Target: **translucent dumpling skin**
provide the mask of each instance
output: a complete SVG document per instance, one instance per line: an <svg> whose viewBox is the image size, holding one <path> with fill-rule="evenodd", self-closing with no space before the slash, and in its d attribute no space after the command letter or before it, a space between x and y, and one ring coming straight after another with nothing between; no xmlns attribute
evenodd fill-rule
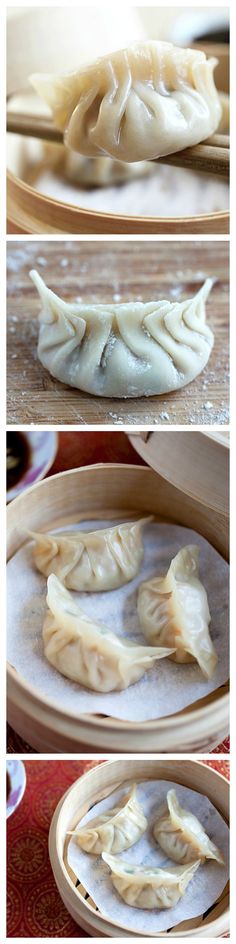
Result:
<svg viewBox="0 0 236 944"><path fill-rule="evenodd" d="M30 275L39 293L41 304L38 355L43 366L58 380L71 386L97 396L121 398L128 398L160 394L176 390L193 380L206 366L215 338L206 322L205 305L214 281L209 277L193 298L180 302L160 301L84 305L66 303L48 289L37 272L33 270Z"/></svg>
<svg viewBox="0 0 236 944"><path fill-rule="evenodd" d="M136 866L103 852L102 857L111 870L111 878L114 886L117 892L128 905L136 908L151 909L161 909L172 908L184 894L187 887L193 876L200 864L200 859L187 866L157 868L140 866Z"/></svg>
<svg viewBox="0 0 236 944"><path fill-rule="evenodd" d="M47 604L48 609L43 628L44 653L49 662L64 676L92 690L101 692L120 691L140 679L148 669L152 668L156 661L169 655L173 650L163 647L156 647L138 645L127 639L119 637L105 626L94 621L81 609L55 575L51 574L48 580Z"/></svg>
<svg viewBox="0 0 236 944"><path fill-rule="evenodd" d="M203 862L207 859L211 859L216 860L220 865L224 864L224 858L221 852L210 839L197 818L197 817L182 807L178 801L175 790L174 789L167 792L167 808L166 813L158 818L154 826L153 834L157 842L168 856L174 861L179 863L186 864L198 858Z"/></svg>
<svg viewBox="0 0 236 944"><path fill-rule="evenodd" d="M153 520L151 516L142 520L118 524L113 527L87 532L80 530L55 534L28 532L29 536L34 538L33 559L37 569L47 577L53 573L59 578L66 588L79 591L107 591L119 588L136 576L139 571L143 556L142 530L147 522Z"/></svg>
<svg viewBox="0 0 236 944"><path fill-rule="evenodd" d="M199 578L199 548L192 544L182 549L172 561L165 577L157 577L143 583L139 588L138 601L138 614L143 631L150 644L171 645L175 646L175 653L171 657L175 661L181 663L197 661L205 678L211 678L218 660L209 631L210 615L206 591Z"/></svg>
<svg viewBox="0 0 236 944"><path fill-rule="evenodd" d="M121 800L117 807L109 810L97 817L90 820L85 826L73 832L80 847L88 853L98 855L105 851L109 853L119 853L132 846L141 838L147 827L148 823L136 795L136 784L132 788Z"/></svg>
<svg viewBox="0 0 236 944"><path fill-rule="evenodd" d="M221 116L221 108L213 77L213 73L217 60L211 59L207 60L204 52L176 47L170 43L152 41L138 43L100 59L89 67L64 75L34 75L30 77L31 84L51 109L56 126L64 132L64 140L68 147L88 157L109 156L125 162L134 162L161 157L198 143L205 139L217 129Z"/></svg>

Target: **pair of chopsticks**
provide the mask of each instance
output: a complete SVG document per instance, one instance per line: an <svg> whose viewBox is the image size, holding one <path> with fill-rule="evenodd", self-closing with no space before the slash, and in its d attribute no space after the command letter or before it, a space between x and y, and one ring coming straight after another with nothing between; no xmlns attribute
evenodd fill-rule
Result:
<svg viewBox="0 0 236 944"><path fill-rule="evenodd" d="M162 163L190 169L195 171L199 171L227 178L229 177L229 139L228 135L215 134L202 143L167 156L156 159L156 163ZM51 119L46 117L27 115L12 112L8 112L7 119L7 130L8 132L40 139L51 142L63 144L63 133L55 128Z"/></svg>

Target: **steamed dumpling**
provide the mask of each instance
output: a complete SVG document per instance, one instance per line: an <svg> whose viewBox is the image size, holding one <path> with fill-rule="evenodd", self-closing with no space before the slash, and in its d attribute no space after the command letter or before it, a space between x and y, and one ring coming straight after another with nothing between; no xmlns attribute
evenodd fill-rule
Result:
<svg viewBox="0 0 236 944"><path fill-rule="evenodd" d="M80 847L85 851L91 854L98 855L105 851L111 853L119 853L129 848L139 840L148 826L148 823L141 806L136 796L136 785L133 785L132 789L123 797L115 808L110 809L91 820L82 828L73 832Z"/></svg>
<svg viewBox="0 0 236 944"><path fill-rule="evenodd" d="M182 549L172 561L165 577L157 577L141 584L138 595L138 611L141 627L150 644L174 646L176 651L171 657L175 662L183 663L197 660L203 674L207 678L211 678L216 667L217 657L209 632L210 615L206 591L199 578L199 548L193 544Z"/></svg>
<svg viewBox="0 0 236 944"><path fill-rule="evenodd" d="M154 648L137 644L117 636L105 626L97 623L81 610L70 594L63 586L55 575L51 574L48 580L48 590L47 599L48 611L43 628L44 653L49 662L63 675L76 682L95 691L103 692L118 691L124 689L141 678L147 670L153 666L156 660L164 658L172 651L168 648Z"/></svg>
<svg viewBox="0 0 236 944"><path fill-rule="evenodd" d="M30 275L39 292L41 303L38 355L42 364L57 379L79 389L98 396L113 397L128 397L147 396L169 392L183 386L195 378L207 363L214 341L213 335L205 320L205 304L214 281L210 277L193 298L182 302L157 301L142 303L136 302L117 304L72 304L64 302L46 287L41 277L33 270Z"/></svg>
<svg viewBox="0 0 236 944"><path fill-rule="evenodd" d="M221 113L220 103L212 73L218 60L212 58L207 60L204 51L178 48L167 42L150 41L138 43L100 59L89 67L63 75L34 75L29 79L34 88L51 109L56 126L64 132L64 140L68 147L89 157L105 155L129 162L157 158L198 143L213 133L219 124Z"/></svg>
<svg viewBox="0 0 236 944"><path fill-rule="evenodd" d="M82 591L102 591L115 589L120 587L135 577L139 571L143 557L142 528L153 518L150 517L91 532L75 531L51 534L27 532L36 541L33 550L33 558L37 569L47 577L53 572L59 578L67 589Z"/></svg>
<svg viewBox="0 0 236 944"><path fill-rule="evenodd" d="M224 865L224 857L220 851L207 835L197 817L188 811L181 807L177 799L176 793L174 789L168 791L167 796L167 805L168 809L165 814L158 818L154 826L153 833L156 840L168 857L176 862L184 864L188 863L197 858L203 862L207 859L211 859L215 860L220 864Z"/></svg>
<svg viewBox="0 0 236 944"><path fill-rule="evenodd" d="M147 909L161 909L172 908L184 894L187 887L194 875L200 864L200 860L193 862L188 866L157 868L141 866L136 866L103 852L102 857L111 870L111 878L114 886L118 893L127 904L133 907Z"/></svg>

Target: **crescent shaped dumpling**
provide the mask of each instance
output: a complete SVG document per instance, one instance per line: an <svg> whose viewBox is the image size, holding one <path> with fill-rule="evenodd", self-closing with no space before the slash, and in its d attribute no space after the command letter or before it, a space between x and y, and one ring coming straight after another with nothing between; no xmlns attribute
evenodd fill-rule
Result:
<svg viewBox="0 0 236 944"><path fill-rule="evenodd" d="M74 531L54 534L27 532L35 541L33 549L33 559L37 569L47 577L53 573L59 578L66 588L79 591L106 591L119 588L134 578L139 571L143 556L142 531L145 525L152 520L152 516L143 519L115 525L115 526L90 532Z"/></svg>
<svg viewBox="0 0 236 944"><path fill-rule="evenodd" d="M157 868L141 866L133 866L132 864L103 852L102 857L111 870L111 878L116 891L129 906L146 909L161 909L172 908L184 894L187 887L194 875L200 864L200 859L186 866L177 866L161 868Z"/></svg>
<svg viewBox="0 0 236 944"><path fill-rule="evenodd" d="M136 785L134 784L131 790L120 801L115 808L110 809L91 820L82 828L73 832L80 847L85 851L94 855L98 855L105 851L109 853L119 853L129 848L139 840L148 826L148 822L144 814L141 806L136 796Z"/></svg>
<svg viewBox="0 0 236 944"><path fill-rule="evenodd" d="M56 127L64 132L64 141L69 148L89 157L104 155L128 162L156 159L200 142L216 131L221 115L221 106L214 82L213 73L217 60L213 58L207 59L203 51L179 48L168 42L147 41L135 43L129 47L99 59L92 65L77 71L61 75L32 75L29 80L34 88L51 109Z"/></svg>
<svg viewBox="0 0 236 944"><path fill-rule="evenodd" d="M218 659L209 632L210 615L206 591L199 578L199 548L194 545L183 547L172 561L165 577L157 577L140 584L138 595L138 615L143 632L149 643L153 645L165 645L174 646L176 651L171 657L177 663L197 661L205 678L211 678L215 669Z"/></svg>
<svg viewBox="0 0 236 944"><path fill-rule="evenodd" d="M210 277L192 299L183 302L155 301L144 303L135 302L118 304L67 304L47 288L39 274L33 270L30 275L39 293L42 306L39 318L40 324L38 347L38 356L44 367L57 379L71 386L97 396L124 398L161 394L180 388L195 378L207 363L214 341L213 335L205 320L205 304L214 281Z"/></svg>
<svg viewBox="0 0 236 944"><path fill-rule="evenodd" d="M215 860L222 865L224 864L224 858L221 852L210 839L196 816L183 808L178 801L175 790L173 789L168 791L167 796L167 805L168 809L165 814L158 819L154 825L153 834L157 842L168 856L176 862L186 864L197 858L203 862L207 859L211 859Z"/></svg>
<svg viewBox="0 0 236 944"><path fill-rule="evenodd" d="M43 633L44 653L49 662L64 676L94 691L106 692L123 690L141 678L148 669L152 668L156 660L164 658L172 651L168 648L155 648L147 646L138 645L127 639L120 638L102 624L97 623L81 610L70 594L60 582L56 576L52 574L48 579L48 586L47 598L48 612L43 625Z"/></svg>

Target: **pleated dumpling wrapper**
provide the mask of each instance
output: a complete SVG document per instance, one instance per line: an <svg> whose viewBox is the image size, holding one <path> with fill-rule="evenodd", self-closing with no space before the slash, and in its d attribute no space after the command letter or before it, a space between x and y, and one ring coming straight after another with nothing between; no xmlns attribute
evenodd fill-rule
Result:
<svg viewBox="0 0 236 944"><path fill-rule="evenodd" d="M179 899L183 896L188 885L200 864L200 859L186 866L160 867L157 868L141 866L136 866L103 852L102 857L111 870L111 878L114 886L117 892L128 905L136 908L151 909L162 909L171 908L178 903Z"/></svg>
<svg viewBox="0 0 236 944"><path fill-rule="evenodd" d="M216 131L221 117L221 106L214 82L213 73L217 60L213 58L207 59L205 53L199 50L180 48L168 42L148 41L137 43L99 59L92 65L64 75L36 74L30 76L30 83L51 109L55 125L64 132L64 142L71 149L89 157L104 155L128 162L133 162L161 157L198 143Z"/></svg>
<svg viewBox="0 0 236 944"><path fill-rule="evenodd" d="M119 637L102 624L97 623L81 610L70 594L60 582L56 576L52 574L48 579L48 587L47 600L48 610L43 627L43 633L44 653L49 662L64 676L92 690L105 693L124 689L141 678L148 669L152 668L156 660L161 659L169 655L172 650L168 648L155 648L147 646L138 645L125 638Z"/></svg>
<svg viewBox="0 0 236 944"><path fill-rule="evenodd" d="M115 808L109 809L95 818L90 820L83 828L74 830L71 834L75 835L76 840L81 848L88 853L98 855L104 851L110 853L119 853L129 848L139 840L148 826L148 822L144 814L141 806L136 796L136 785L134 784L129 792L123 797Z"/></svg>
<svg viewBox="0 0 236 944"><path fill-rule="evenodd" d="M97 396L128 398L166 393L179 388L193 380L204 368L208 360L214 341L213 335L205 320L205 305L214 280L210 277L192 299L181 302L160 301L99 304L72 304L62 301L56 294L49 290L37 272L33 270L30 275L39 293L42 306L39 318L40 325L38 347L38 357L45 368L60 381L78 389Z"/></svg>
<svg viewBox="0 0 236 944"><path fill-rule="evenodd" d="M113 527L103 528L90 532L85 532L81 530L57 533L57 534L26 532L35 542L33 549L33 558L36 568L47 577L52 573L56 575L67 589L82 591L107 591L119 588L134 578L139 571L143 558L142 530L147 523L152 520L152 516L138 520L117 524Z"/></svg>
<svg viewBox="0 0 236 944"><path fill-rule="evenodd" d="M183 663L197 661L205 678L212 678L218 659L209 632L210 615L207 596L205 589L199 578L199 548L192 544L181 549L172 561L165 577L157 577L140 584L138 596L138 613L141 626L145 636L152 645L165 645L174 646L176 651L170 657L176 662Z"/></svg>
<svg viewBox="0 0 236 944"><path fill-rule="evenodd" d="M168 857L178 863L187 864L198 858L203 862L207 859L211 859L216 860L219 864L224 865L224 858L221 852L210 839L196 816L187 810L182 808L177 798L175 790L173 789L168 791L167 796L167 810L156 822L154 826L153 833L156 840Z"/></svg>

